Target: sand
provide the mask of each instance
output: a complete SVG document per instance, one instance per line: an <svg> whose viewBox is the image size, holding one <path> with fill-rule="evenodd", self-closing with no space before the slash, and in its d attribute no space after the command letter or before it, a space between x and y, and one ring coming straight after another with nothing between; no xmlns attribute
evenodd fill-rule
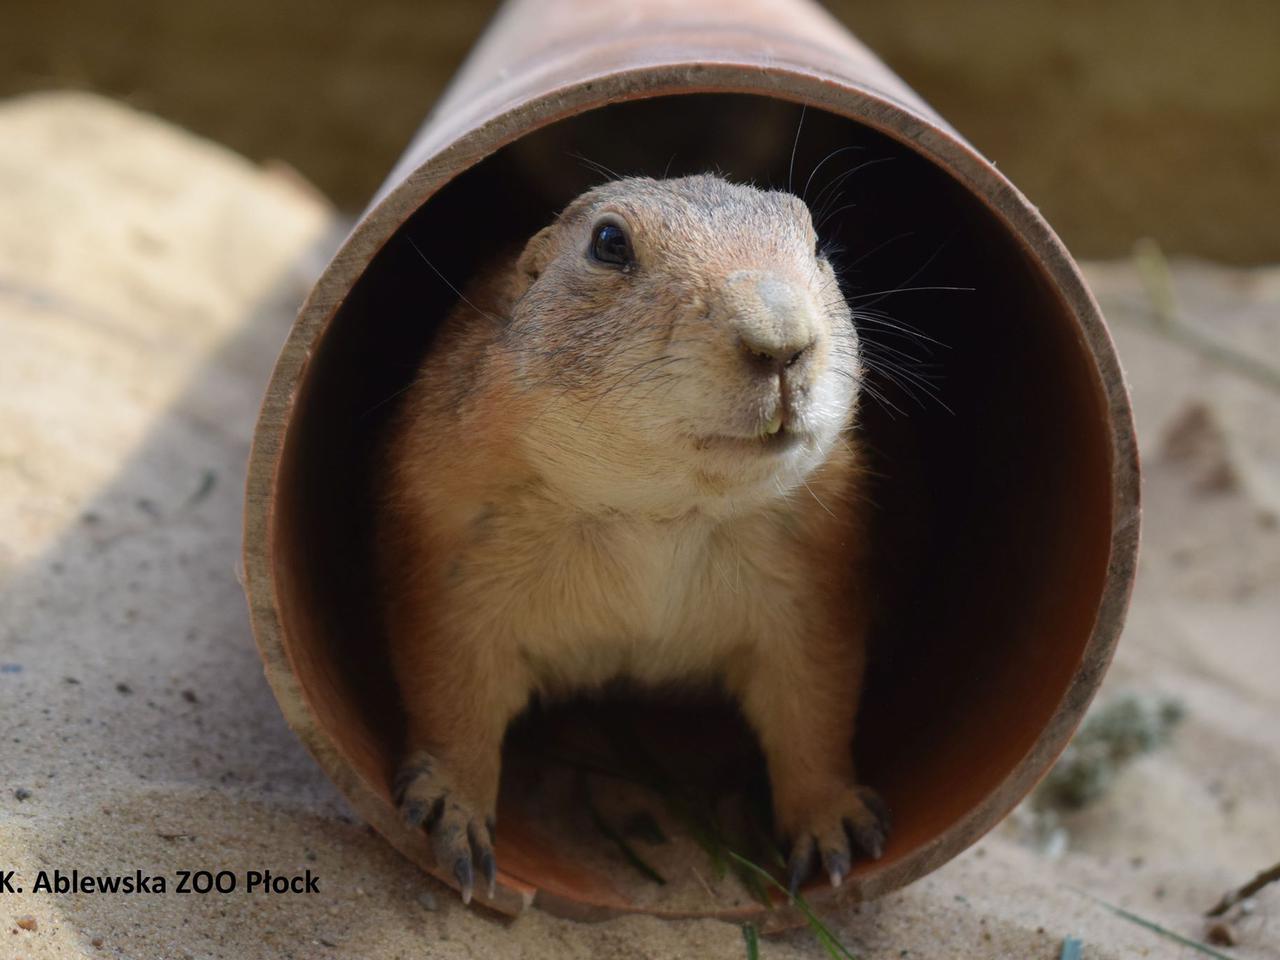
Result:
<svg viewBox="0 0 1280 960"><path fill-rule="evenodd" d="M357 820L281 720L252 643L237 575L244 462L262 388L293 311L340 228L333 210L290 176L266 170L158 121L89 95L38 95L0 107L0 480L0 871L14 870L26 893L0 893L0 957L257 958L744 958L740 929L717 921L667 922L641 916L587 926L530 910L512 922L462 907L445 887L418 872ZM833 930L863 958L1057 957L1065 936L1081 938L1087 958L1190 957L1196 953L1108 911L1092 895L1196 939L1206 932L1201 912L1280 855L1280 394L1156 334L1140 318L1148 302L1131 263L1089 264L1086 271L1111 319L1134 396L1145 467L1145 540L1131 617L1100 703L1131 693L1178 697L1187 711L1170 744L1136 761L1097 804L1063 818L1058 852L1034 841L1026 809L950 864L900 893L828 918ZM1280 366L1280 270L1174 264L1178 310L1250 355ZM32 893L38 871L164 873L166 893ZM1233 920L1236 958L1280 958L1280 886L1258 895L1252 914ZM245 894L246 870L315 875L316 893ZM242 888L227 895L175 892L179 870L234 870ZM824 956L811 934L801 929L765 941L761 956L780 959Z"/></svg>

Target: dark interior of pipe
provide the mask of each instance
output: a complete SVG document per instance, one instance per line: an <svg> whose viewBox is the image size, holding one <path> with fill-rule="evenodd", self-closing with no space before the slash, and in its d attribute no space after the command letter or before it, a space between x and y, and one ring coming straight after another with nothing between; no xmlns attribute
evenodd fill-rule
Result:
<svg viewBox="0 0 1280 960"><path fill-rule="evenodd" d="M289 654L319 722L370 783L387 784L401 723L369 583L369 464L377 434L456 293L440 277L461 288L475 267L545 224L563 204L609 171L655 175L713 171L763 186L805 188L811 202L843 176L820 233L840 248L847 293L859 307L884 312L860 324L865 341L911 374L877 382L886 402L866 402L860 441L875 453L876 556L884 610L878 620L855 750L865 779L884 793L895 819L885 864L932 839L983 801L1025 756L1064 695L1090 635L1104 578L1110 530L1109 438L1089 360L1066 308L1003 221L951 176L897 141L847 119L808 109L762 97L720 94L671 96L608 106L535 132L465 172L426 203L378 253L313 353L285 446L276 531L277 576ZM644 724L688 729L688 711L719 711L706 736L676 738L675 759L706 771L713 756L751 781L759 772L747 733L709 699L673 709L664 698L630 694L622 713ZM621 709L615 701L542 712L509 738L510 769L529 764L531 742L551 750L587 711L603 718ZM520 799L506 793L500 823L521 819Z"/></svg>

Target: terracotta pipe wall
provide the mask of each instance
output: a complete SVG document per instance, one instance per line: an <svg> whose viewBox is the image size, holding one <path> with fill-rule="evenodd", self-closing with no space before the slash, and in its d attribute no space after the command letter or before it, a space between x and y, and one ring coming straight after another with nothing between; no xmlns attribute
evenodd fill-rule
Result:
<svg viewBox="0 0 1280 960"><path fill-rule="evenodd" d="M1107 329L1071 258L1028 200L850 34L810 0L633 0L622 7L574 0L513 0L504 7L310 294L283 348L264 402L251 457L245 516L246 587L265 670L288 721L358 811L406 856L435 873L424 837L400 824L388 797L400 723L367 580L368 457L378 424L454 295L404 239L410 235L441 273L459 280L500 245L529 235L592 179L579 154L627 174L720 170L732 177L779 184L810 174L834 150L848 145L884 163L849 180L854 204L826 225L856 256L861 289L962 286L968 291L897 296L886 303L895 319L943 345L932 362L932 397L897 396L902 415L873 411L866 428L886 457L882 533L893 611L873 673L857 741L864 768L895 809L895 832L882 860L859 865L845 885L851 897L873 897L915 879L958 853L997 823L1052 765L1098 686L1119 633L1133 575L1138 523L1138 471L1128 401ZM531 903L581 917L640 908L624 888L564 855L514 803L504 800L499 829L500 889L492 907L512 913ZM752 907L713 905L695 912L739 915ZM688 912L659 900L644 907L656 913Z"/></svg>

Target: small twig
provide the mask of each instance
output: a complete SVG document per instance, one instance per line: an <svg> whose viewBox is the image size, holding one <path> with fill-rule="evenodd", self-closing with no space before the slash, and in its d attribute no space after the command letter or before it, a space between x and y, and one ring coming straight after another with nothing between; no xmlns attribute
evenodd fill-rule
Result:
<svg viewBox="0 0 1280 960"><path fill-rule="evenodd" d="M703 877L696 867L691 866L690 869L694 877L712 900L716 899L715 895L711 887Z"/></svg>
<svg viewBox="0 0 1280 960"><path fill-rule="evenodd" d="M1139 241L1134 257L1147 299L1147 304L1118 303L1126 318L1139 320L1152 331L1199 354L1212 362L1229 369L1260 385L1280 392L1280 369L1206 332L1203 328L1181 316L1174 297L1171 272L1166 259L1154 240Z"/></svg>
<svg viewBox="0 0 1280 960"><path fill-rule="evenodd" d="M1202 356L1206 359L1230 370L1264 387L1280 392L1280 370L1220 340L1187 321L1177 317L1170 321L1162 320L1154 307L1112 301L1112 306L1121 307L1120 318L1139 321L1149 330ZM1114 317L1117 311L1109 310Z"/></svg>
<svg viewBox="0 0 1280 960"><path fill-rule="evenodd" d="M1223 915L1232 907L1241 901L1252 896L1269 884L1280 880L1280 862L1268 869L1262 871L1246 884L1234 891L1225 894L1216 906L1206 913L1206 917L1218 917Z"/></svg>

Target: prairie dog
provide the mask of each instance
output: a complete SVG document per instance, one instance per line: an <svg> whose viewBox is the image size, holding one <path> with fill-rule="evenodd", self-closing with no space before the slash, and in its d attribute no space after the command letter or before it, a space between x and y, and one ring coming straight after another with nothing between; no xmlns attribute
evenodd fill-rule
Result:
<svg viewBox="0 0 1280 960"><path fill-rule="evenodd" d="M882 803L855 775L851 744L863 673L867 607L859 455L850 435L863 369L851 316L802 200L705 175L674 179L625 178L588 190L514 255L477 277L444 322L391 427L383 467L378 542L394 670L408 716L407 751L396 779L396 799L408 822L426 827L438 864L452 873L468 902L478 873L493 894L495 814L504 731L531 698L593 688L619 676L650 684L717 681L736 699L759 739L768 765L776 823L787 847L793 888L819 865L838 886L856 855L880 856L888 827Z"/></svg>

